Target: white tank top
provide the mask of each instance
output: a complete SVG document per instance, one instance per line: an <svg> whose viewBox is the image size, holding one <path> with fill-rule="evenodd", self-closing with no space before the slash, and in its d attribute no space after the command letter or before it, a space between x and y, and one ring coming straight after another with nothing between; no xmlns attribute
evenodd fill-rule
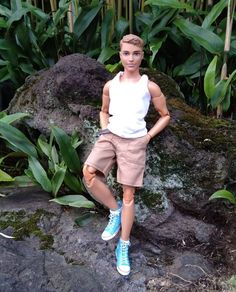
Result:
<svg viewBox="0 0 236 292"><path fill-rule="evenodd" d="M109 91L110 102L109 107L109 114L110 114L108 126L107 128L113 133L121 137L128 138L135 138L144 136L147 132L146 123L144 119L148 111L150 103L151 97L148 88L148 79L147 75L142 75L140 79L137 83L127 83L119 81L121 76L122 76L123 72L119 72L112 80L110 84Z"/></svg>

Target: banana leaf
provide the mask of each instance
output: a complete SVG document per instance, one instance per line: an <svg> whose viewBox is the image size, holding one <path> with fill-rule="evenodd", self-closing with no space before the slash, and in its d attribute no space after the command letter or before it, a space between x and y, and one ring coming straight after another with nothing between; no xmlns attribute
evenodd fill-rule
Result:
<svg viewBox="0 0 236 292"><path fill-rule="evenodd" d="M209 30L205 29L202 27L192 23L188 20L181 18L183 19L177 19L173 22L180 30L186 37L194 41L198 44L203 47L208 51L213 54L215 54L223 52L224 46L224 41L216 34Z"/></svg>
<svg viewBox="0 0 236 292"><path fill-rule="evenodd" d="M79 157L76 151L73 147L71 143L70 137L61 129L55 126L52 127L52 132L59 146L61 153L62 156L68 168L74 172L79 173L81 169L81 166Z"/></svg>
<svg viewBox="0 0 236 292"><path fill-rule="evenodd" d="M21 151L32 157L37 157L37 153L36 149L29 139L20 131L16 128L4 122L0 121L0 134L3 139L6 140L12 145Z"/></svg>
<svg viewBox="0 0 236 292"><path fill-rule="evenodd" d="M37 159L33 157L29 157L28 160L29 163L29 167L32 173L34 178L41 186L46 192L51 192L52 190L52 185L48 177L46 172L40 163Z"/></svg>

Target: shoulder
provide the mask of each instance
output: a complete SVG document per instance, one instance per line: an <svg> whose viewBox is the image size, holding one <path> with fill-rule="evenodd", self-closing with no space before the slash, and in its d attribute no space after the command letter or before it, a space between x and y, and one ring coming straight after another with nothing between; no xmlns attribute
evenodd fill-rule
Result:
<svg viewBox="0 0 236 292"><path fill-rule="evenodd" d="M150 94L153 98L156 97L158 97L162 95L162 92L159 86L154 82L150 80L148 82L148 87Z"/></svg>
<svg viewBox="0 0 236 292"><path fill-rule="evenodd" d="M112 81L113 80L110 80L106 82L103 88L103 94L104 94L108 95L110 86Z"/></svg>

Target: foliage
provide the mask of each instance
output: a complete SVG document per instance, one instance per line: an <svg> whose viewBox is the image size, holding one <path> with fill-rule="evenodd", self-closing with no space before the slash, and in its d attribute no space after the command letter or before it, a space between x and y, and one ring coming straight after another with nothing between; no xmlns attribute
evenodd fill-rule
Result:
<svg viewBox="0 0 236 292"><path fill-rule="evenodd" d="M230 99L232 92L231 90L232 86L231 86L235 79L236 71L235 69L232 73L231 73L227 79L223 79L217 80L217 76L219 79L219 72L217 75L217 62L218 58L219 57L215 56L209 65L206 71L204 79L204 90L208 99L208 101L213 108L215 108L221 104L223 106L223 110L226 111L229 109L230 105Z"/></svg>
<svg viewBox="0 0 236 292"><path fill-rule="evenodd" d="M231 204L236 205L236 199L233 193L224 189L220 190L219 190L215 192L210 196L209 200L218 199L224 199L228 200Z"/></svg>
<svg viewBox="0 0 236 292"><path fill-rule="evenodd" d="M51 133L49 139L42 135L39 136L35 146L25 135L25 134L15 127L11 125L12 122L29 115L25 114L19 113L7 116L5 114L0 120L0 138L6 141L8 147L16 153L20 153L28 158L28 167L25 171L25 173L29 179L24 180L26 176L18 177L16 181L17 185L21 187L20 180L23 179L26 184L29 180L34 183L38 183L45 191L51 193L56 198L63 184L76 193L81 193L85 191L81 180L79 176L81 173L81 164L76 149L82 142L79 138L78 133L74 132L71 136L67 135L63 130L53 125L51 128ZM81 195L74 195L69 197L72 201L68 204L75 207L91 207L95 205ZM15 182L15 178L13 178L2 170L0 172L0 181ZM63 197L58 200L54 202L66 202L67 197ZM1 158L0 163L7 157L14 154L11 153Z"/></svg>

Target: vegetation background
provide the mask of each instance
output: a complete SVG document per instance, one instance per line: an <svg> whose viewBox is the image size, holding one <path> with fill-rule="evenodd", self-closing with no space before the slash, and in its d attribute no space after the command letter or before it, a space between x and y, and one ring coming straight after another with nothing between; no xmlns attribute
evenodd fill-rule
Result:
<svg viewBox="0 0 236 292"><path fill-rule="evenodd" d="M59 58L68 54L77 53L85 54L106 65L107 69L113 72L119 68L118 56L119 40L125 33L134 33L140 35L145 41L145 59L142 66L162 71L175 79L184 94L187 103L198 108L205 114L213 114L219 117L225 116L236 119L235 71L236 65L236 34L231 34L235 27L235 0L105 0L49 0L2 0L0 6L0 82L10 81L15 89L22 85L26 77L41 69L49 67L56 63Z"/></svg>

